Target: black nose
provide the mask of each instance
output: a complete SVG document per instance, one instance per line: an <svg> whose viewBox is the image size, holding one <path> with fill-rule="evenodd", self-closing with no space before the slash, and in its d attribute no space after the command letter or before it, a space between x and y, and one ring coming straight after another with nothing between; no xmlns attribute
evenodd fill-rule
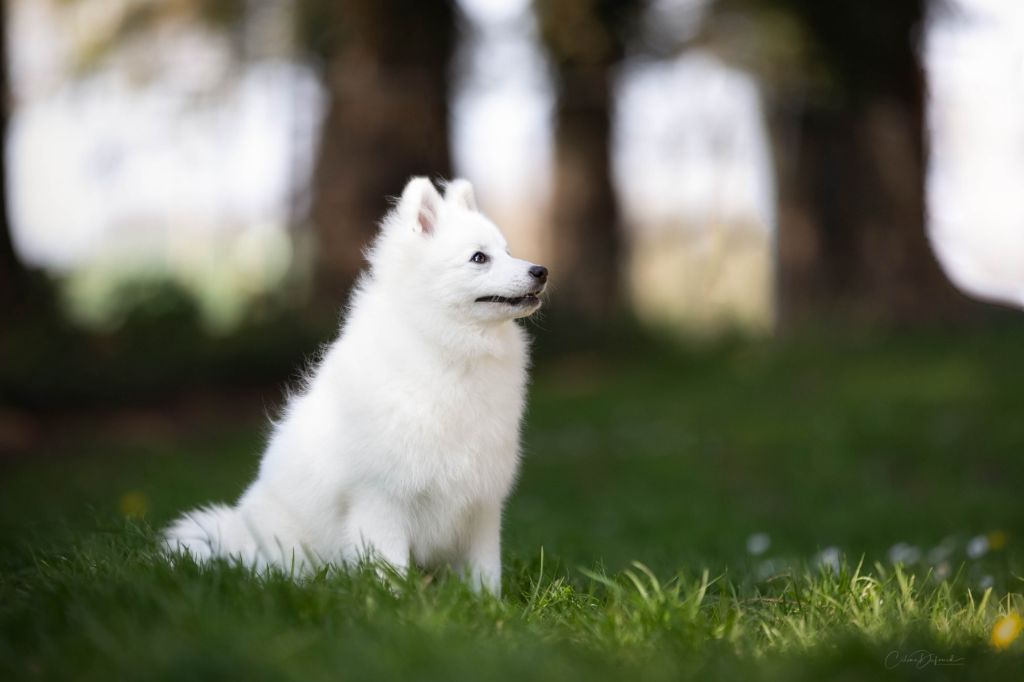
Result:
<svg viewBox="0 0 1024 682"><path fill-rule="evenodd" d="M542 282L546 282L548 275L548 271L546 267L537 265L534 265L529 268L529 274L534 278Z"/></svg>

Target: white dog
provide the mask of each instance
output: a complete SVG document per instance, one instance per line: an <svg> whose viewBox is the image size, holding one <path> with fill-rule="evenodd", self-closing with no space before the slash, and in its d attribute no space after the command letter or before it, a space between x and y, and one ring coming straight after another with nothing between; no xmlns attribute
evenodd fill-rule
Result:
<svg viewBox="0 0 1024 682"><path fill-rule="evenodd" d="M428 178L415 178L406 185L397 208L385 217L378 238L368 253L370 268L355 289L340 336L326 350L301 393L292 397L271 435L257 477L235 506L214 505L185 514L165 532L167 549L188 552L201 561L215 556L235 558L257 568L272 565L303 572L327 562L346 563L366 558L382 560L402 572L412 561L426 568L449 563L468 576L474 587L500 594L500 532L503 505L516 476L519 458L519 430L527 380L527 340L515 320L537 311L547 278L546 268L510 256L499 228L478 212L468 181L452 181L443 199Z"/></svg>

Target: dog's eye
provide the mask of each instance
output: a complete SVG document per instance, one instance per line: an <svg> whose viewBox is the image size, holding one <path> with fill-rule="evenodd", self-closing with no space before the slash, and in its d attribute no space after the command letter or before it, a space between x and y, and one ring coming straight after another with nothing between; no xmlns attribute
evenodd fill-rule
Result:
<svg viewBox="0 0 1024 682"><path fill-rule="evenodd" d="M478 251L471 256L470 261L474 263L481 264L487 263L489 259L487 255L483 253Z"/></svg>

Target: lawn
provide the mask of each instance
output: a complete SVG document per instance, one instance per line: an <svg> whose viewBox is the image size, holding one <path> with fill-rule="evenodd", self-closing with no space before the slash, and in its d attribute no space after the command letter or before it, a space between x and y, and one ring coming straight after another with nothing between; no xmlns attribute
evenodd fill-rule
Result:
<svg viewBox="0 0 1024 682"><path fill-rule="evenodd" d="M522 478L506 512L504 598L477 598L446 572L380 581L372 571L327 572L299 584L279 575L255 576L234 565L170 565L155 550L155 530L183 508L237 495L255 470L263 428L256 422L212 424L157 438L97 437L0 464L0 679L263 679L324 680L408 678L430 680L922 679L1019 679L1024 671L1024 636L1013 641L1013 620L1005 620L1002 651L993 646L993 628L1005 614L1024 613L1024 327L1002 325L998 329L862 336L807 334L776 342L734 342L676 347L647 342L595 344L592 350L544 353L538 363L525 432Z"/></svg>

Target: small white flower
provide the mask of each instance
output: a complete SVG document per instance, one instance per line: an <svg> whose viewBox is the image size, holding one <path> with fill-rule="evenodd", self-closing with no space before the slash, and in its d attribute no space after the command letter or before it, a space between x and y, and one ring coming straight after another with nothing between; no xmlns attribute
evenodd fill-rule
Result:
<svg viewBox="0 0 1024 682"><path fill-rule="evenodd" d="M934 573L935 577L939 580L944 580L950 576L951 572L951 567L948 561L943 561L935 567Z"/></svg>
<svg viewBox="0 0 1024 682"><path fill-rule="evenodd" d="M831 569L833 573L838 574L840 570L840 551L838 547L833 546L829 546L819 552L815 560L816 565L822 567L827 567Z"/></svg>
<svg viewBox="0 0 1024 682"><path fill-rule="evenodd" d="M984 575L978 580L979 587L983 590L990 588L994 585L994 581L993 576L989 575Z"/></svg>
<svg viewBox="0 0 1024 682"><path fill-rule="evenodd" d="M969 540L966 547L967 556L972 559L977 559L985 555L989 548L988 538L984 535L977 535Z"/></svg>
<svg viewBox="0 0 1024 682"><path fill-rule="evenodd" d="M750 535L746 542L746 548L748 553L753 556L758 556L762 554L770 548L771 544L770 536L766 533L761 532Z"/></svg>
<svg viewBox="0 0 1024 682"><path fill-rule="evenodd" d="M901 542L892 546L888 551L888 557L891 564L915 564L920 558L921 553L919 548L905 543Z"/></svg>

